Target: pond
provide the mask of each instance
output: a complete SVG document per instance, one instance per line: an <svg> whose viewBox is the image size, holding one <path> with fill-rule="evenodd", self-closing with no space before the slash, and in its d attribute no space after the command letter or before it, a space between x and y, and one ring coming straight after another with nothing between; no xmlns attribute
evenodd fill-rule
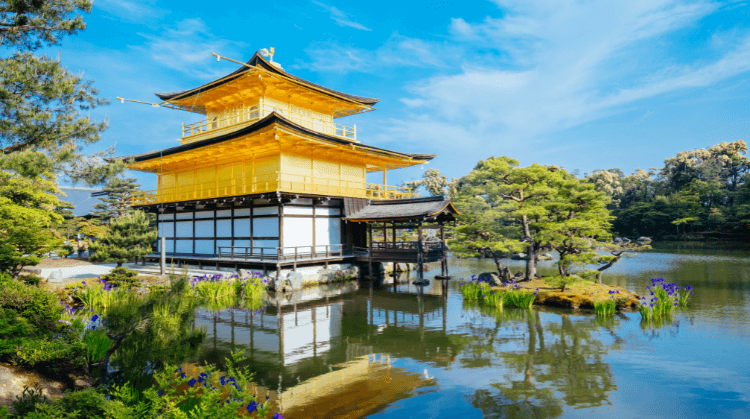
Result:
<svg viewBox="0 0 750 419"><path fill-rule="evenodd" d="M682 286L692 285L695 291L687 312L677 314L669 324L642 327L639 313L623 313L605 321L590 312L535 307L531 310L506 309L497 313L463 303L456 279L450 282L446 298L441 295L440 284L433 280L420 297L409 282L372 290L351 285L308 290L291 301L275 301L261 313L227 310L214 317L202 311L196 318L196 324L207 329L207 337L199 354L201 361L216 362L234 350L243 349L262 393L267 390L280 403L285 419L303 418L414 417L424 418L581 417L692 417L750 417L750 250L669 245L623 260L605 274L603 280L643 294L654 277ZM453 258L449 264L454 279L492 270L491 261ZM554 271L553 262L541 262L542 273ZM509 263L514 272L522 269L523 261ZM440 273L436 270L426 274L427 279Z"/></svg>

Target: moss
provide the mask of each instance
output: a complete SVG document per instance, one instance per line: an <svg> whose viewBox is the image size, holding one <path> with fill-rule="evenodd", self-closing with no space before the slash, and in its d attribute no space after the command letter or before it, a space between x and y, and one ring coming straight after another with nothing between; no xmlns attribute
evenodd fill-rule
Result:
<svg viewBox="0 0 750 419"><path fill-rule="evenodd" d="M622 309L638 307L639 295L621 287L601 284L583 279L567 284L565 292L561 292L559 287L550 286L547 277L517 284L519 288L524 288L538 293L534 304L556 307L579 309L593 309L595 301L602 301L613 297L618 300L618 307ZM493 287L493 289L502 289L502 287ZM619 293L610 293L610 291L619 291Z"/></svg>

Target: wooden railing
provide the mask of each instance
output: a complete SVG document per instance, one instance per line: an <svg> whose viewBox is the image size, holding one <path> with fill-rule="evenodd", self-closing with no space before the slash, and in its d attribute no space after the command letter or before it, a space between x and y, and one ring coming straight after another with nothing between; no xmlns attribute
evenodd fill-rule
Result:
<svg viewBox="0 0 750 419"><path fill-rule="evenodd" d="M320 195L380 199L400 199L412 197L409 189L386 186L383 192L383 185L377 185L379 189L367 189L365 182L359 182L335 179L280 173L274 174L257 176L250 178L238 178L222 180L212 180L208 182L165 188L158 190L143 191L134 193L131 200L131 205L149 205L154 204L226 197L279 191Z"/></svg>
<svg viewBox="0 0 750 419"><path fill-rule="evenodd" d="M334 244L330 245L306 246L283 247L223 246L218 246L218 257L231 260L262 261L301 262L325 258L326 259L337 257L340 258L352 255L351 246L344 244Z"/></svg>
<svg viewBox="0 0 750 419"><path fill-rule="evenodd" d="M210 118L192 123L182 125L182 143L188 143L218 135L229 131L239 125L256 121L274 112L278 113L295 123L315 131L356 141L356 126L351 127L303 114L288 108L283 109L263 103L251 107L243 108L239 111L227 116Z"/></svg>
<svg viewBox="0 0 750 419"><path fill-rule="evenodd" d="M442 259L447 249L442 242L429 242L423 241L420 248L420 244L417 240L412 242L373 242L371 253L369 248L363 247L354 247L352 251L360 260L368 260L371 256L373 261L396 261L413 263L417 263L421 257L423 262L430 262Z"/></svg>
<svg viewBox="0 0 750 419"><path fill-rule="evenodd" d="M383 189L383 185L379 184L374 184L368 183L367 185L365 198L374 199L403 199L412 197L412 193L410 188L400 187L386 186L384 191Z"/></svg>

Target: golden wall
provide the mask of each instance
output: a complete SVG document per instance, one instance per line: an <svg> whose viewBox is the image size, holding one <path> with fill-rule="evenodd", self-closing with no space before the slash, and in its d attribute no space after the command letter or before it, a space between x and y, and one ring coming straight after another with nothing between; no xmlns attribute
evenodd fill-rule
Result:
<svg viewBox="0 0 750 419"><path fill-rule="evenodd" d="M162 202L172 202L197 199L204 199L279 191L336 196L365 197L365 167L340 162L317 159L284 153L280 155L222 165L214 165L172 173L165 173L159 177L159 189L157 193L157 199Z"/></svg>

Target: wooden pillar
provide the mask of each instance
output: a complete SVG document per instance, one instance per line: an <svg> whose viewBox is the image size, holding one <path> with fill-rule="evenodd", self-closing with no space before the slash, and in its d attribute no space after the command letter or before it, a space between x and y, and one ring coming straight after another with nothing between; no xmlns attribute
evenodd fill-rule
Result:
<svg viewBox="0 0 750 419"><path fill-rule="evenodd" d="M396 223L394 220L392 223L392 242L394 243L397 241L396 238L397 237L396 232Z"/></svg>
<svg viewBox="0 0 750 419"><path fill-rule="evenodd" d="M423 230L421 221L420 220L418 227L418 280L421 281L424 279L423 276L423 243L422 238Z"/></svg>
<svg viewBox="0 0 750 419"><path fill-rule="evenodd" d="M369 259L368 263L369 265L369 269L368 273L371 285L373 282L373 262L372 258L373 254L372 255L373 249L373 233L372 224L368 223L369 245L369 249L368 253Z"/></svg>

